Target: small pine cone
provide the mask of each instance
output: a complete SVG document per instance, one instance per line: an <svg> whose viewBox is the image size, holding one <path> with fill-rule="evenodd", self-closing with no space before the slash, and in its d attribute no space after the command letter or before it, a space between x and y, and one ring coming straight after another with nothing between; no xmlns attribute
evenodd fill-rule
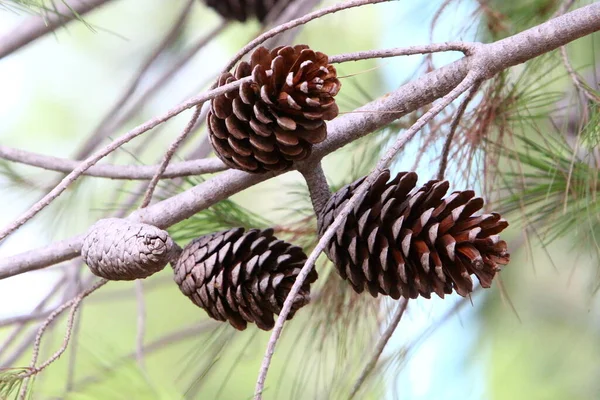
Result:
<svg viewBox="0 0 600 400"><path fill-rule="evenodd" d="M81 254L84 260L95 275L111 280L133 280L147 277L162 270L170 260L174 258L180 249L173 241L167 232L153 226L117 218L107 218L96 222L89 230L84 239L82 247Z"/></svg>
<svg viewBox="0 0 600 400"><path fill-rule="evenodd" d="M260 22L263 22L271 10L280 3L290 3L295 0L205 0L206 5L212 8L222 16L223 18L243 22L255 16Z"/></svg>
<svg viewBox="0 0 600 400"><path fill-rule="evenodd" d="M509 223L496 213L473 216L484 204L471 190L455 192L443 199L449 187L448 181L430 181L418 190L414 190L418 176L413 172L401 172L389 183L390 172L386 170L380 174L337 231L328 246L326 252L344 279L348 279L354 289L360 293L366 288L374 297L381 293L396 299L400 297L415 298L420 295L429 299L432 291L442 298L454 290L463 297L472 292L473 284L470 275L476 275L482 287L488 288L500 266L509 263L506 243L496 235L507 227ZM319 216L319 232L321 236L365 179L364 177L334 193Z"/></svg>
<svg viewBox="0 0 600 400"><path fill-rule="evenodd" d="M207 118L209 137L216 154L228 166L250 172L261 173L286 169L294 162L305 159L310 155L312 146L325 140L327 133L326 121L335 118L339 111L334 99L341 85L334 67L328 63L328 56L310 49L304 45L276 47L270 52L262 46L253 52L250 62L240 62L233 75L227 71L218 78L218 87L251 75L253 80L244 84L238 90L213 98Z"/></svg>
<svg viewBox="0 0 600 400"><path fill-rule="evenodd" d="M245 232L243 228L235 228L229 230L200 237L185 247L174 269L174 279L182 292L194 303L205 310L211 318L221 321L227 321L238 330L244 330L249 322L255 322L260 329L269 330L274 326L274 314L279 314L286 298L296 278L307 258L301 248L290 244L275 237L272 229L262 230L252 229ZM288 319L292 318L295 312L310 301L310 286L317 278L317 273L314 269L308 276L294 302Z"/></svg>

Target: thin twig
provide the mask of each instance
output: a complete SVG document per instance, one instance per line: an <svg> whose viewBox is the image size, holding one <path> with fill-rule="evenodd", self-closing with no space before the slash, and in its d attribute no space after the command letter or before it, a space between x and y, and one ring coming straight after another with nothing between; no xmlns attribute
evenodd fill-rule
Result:
<svg viewBox="0 0 600 400"><path fill-rule="evenodd" d="M72 337L71 344L69 349L69 353L68 368L65 387L65 394L71 391L74 383L77 366L76 364L77 360L77 354L79 346L78 339L81 326L81 316L82 310L80 309L79 315L75 317Z"/></svg>
<svg viewBox="0 0 600 400"><path fill-rule="evenodd" d="M137 324L136 347L136 358L138 365L142 371L145 371L144 360L144 341L146 326L146 310L144 294L143 281L139 279L135 283L135 291L137 303Z"/></svg>
<svg viewBox="0 0 600 400"><path fill-rule="evenodd" d="M445 172L447 167L448 158L452 142L457 128L468 105L480 87L481 82L476 82L471 88L459 106L450 124L450 130L445 141L437 177L438 180L443 180L445 176Z"/></svg>
<svg viewBox="0 0 600 400"><path fill-rule="evenodd" d="M177 38L189 17L192 6L197 1L193 0L188 0L175 20L171 28L145 61L135 74L133 79L126 88L118 99L104 116L101 121L77 153L74 158L78 160L88 156L105 137L106 128L109 123L129 100L152 65L158 58Z"/></svg>
<svg viewBox="0 0 600 400"><path fill-rule="evenodd" d="M471 55L475 50L477 44L468 42L444 42L446 43L431 44L379 50L370 50L330 56L328 61L333 64L354 61L379 58L384 58L441 52L454 51L461 52L467 56Z"/></svg>
<svg viewBox="0 0 600 400"><path fill-rule="evenodd" d="M149 184L140 208L144 208L148 206L151 200L154 191L157 185L173 156L182 143L192 131L200 116L202 107L198 106L195 108L192 116L185 128L170 146L165 154L164 158L155 175Z"/></svg>
<svg viewBox="0 0 600 400"><path fill-rule="evenodd" d="M568 57L566 46L561 46L560 49L561 57L565 68L577 90L585 96L586 98L594 103L600 103L600 97L591 91L587 86L581 77L573 68Z"/></svg>
<svg viewBox="0 0 600 400"><path fill-rule="evenodd" d="M398 305L397 310L389 324L377 343L371 358L362 371L359 377L353 386L350 396L347 398L350 400L354 398L368 377L375 367L383 351L399 324L408 305L408 299L403 298L400 304Z"/></svg>
<svg viewBox="0 0 600 400"><path fill-rule="evenodd" d="M2 145L0 145L0 158L10 161L41 168L52 171L69 173L76 169L81 163L80 161L65 159L31 152ZM123 180L151 180L158 172L160 165L139 166L135 165L126 165L101 164L92 166L81 174L87 176ZM228 168L218 159L214 158L212 159L198 159L170 164L161 176L164 179L169 179L194 175L198 175L219 172Z"/></svg>
<svg viewBox="0 0 600 400"><path fill-rule="evenodd" d="M243 83L251 81L252 77L250 76L222 86L204 93L189 100L175 107L164 114L149 121L137 127L115 140L109 145L104 148L99 150L84 161L80 163L78 167L69 174L51 191L16 220L0 232L0 242L47 206L63 192L67 187L81 176L81 174L101 159L129 141L179 114L187 109L201 104L220 95L239 88Z"/></svg>

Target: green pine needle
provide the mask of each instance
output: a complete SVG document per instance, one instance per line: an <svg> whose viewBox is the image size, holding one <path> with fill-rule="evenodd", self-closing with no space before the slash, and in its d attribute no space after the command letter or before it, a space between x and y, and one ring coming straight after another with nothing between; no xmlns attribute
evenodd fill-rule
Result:
<svg viewBox="0 0 600 400"><path fill-rule="evenodd" d="M55 0L0 0L0 10L4 9L5 10L15 12L20 12L33 14L37 14L46 20L52 15L62 16L71 18L71 17L84 23L88 28L93 30L92 26L88 24L78 12L70 6L68 2L64 0L60 0L60 3L66 6L70 15L66 15L58 10Z"/></svg>
<svg viewBox="0 0 600 400"><path fill-rule="evenodd" d="M25 379L23 376L28 370L27 368L12 368L4 370L0 370L0 399L8 399L17 397L21 389ZM33 387L30 383L29 388ZM30 395L30 390L28 390L28 394Z"/></svg>
<svg viewBox="0 0 600 400"><path fill-rule="evenodd" d="M539 232L544 245L568 234L575 242L584 245L591 245L600 252L600 204L597 200L600 191L599 160L590 144L597 143L599 132L600 112L596 112L580 133L578 149L573 149L566 141L562 135L540 135L534 138L522 136L514 136L517 143L516 150L504 149L503 154L511 163L512 170L503 175L505 195L500 200L500 213L521 215L515 220L526 226L533 226Z"/></svg>

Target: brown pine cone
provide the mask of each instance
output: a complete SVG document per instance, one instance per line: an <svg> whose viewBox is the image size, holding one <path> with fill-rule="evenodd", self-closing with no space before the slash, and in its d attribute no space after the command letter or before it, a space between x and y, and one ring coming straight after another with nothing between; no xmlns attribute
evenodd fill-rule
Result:
<svg viewBox="0 0 600 400"><path fill-rule="evenodd" d="M261 22L263 22L269 13L277 4L278 7L280 3L290 3L295 0L205 0L206 5L212 8L224 18L244 22L248 19L255 17Z"/></svg>
<svg viewBox="0 0 600 400"><path fill-rule="evenodd" d="M182 292L194 303L205 310L211 318L222 321L227 321L238 330L244 330L249 322L255 322L260 329L269 330L274 326L274 314L279 314L286 298L296 278L307 258L301 248L274 238L272 229L263 230L253 229L244 232L244 228L235 228L229 230L208 235L198 238L185 247L174 269L174 279ZM308 276L294 302L288 319L292 318L295 312L310 301L310 284L317 279L317 273L314 269Z"/></svg>
<svg viewBox="0 0 600 400"><path fill-rule="evenodd" d="M489 288L500 266L509 263L506 243L496 235L507 227L509 223L496 213L473 216L485 203L471 191L455 192L443 199L449 187L448 181L430 181L418 190L414 190L418 176L413 172L401 172L389 183L390 172L386 169L377 178L337 231L328 246L326 252L344 279L348 279L355 290L360 293L366 288L374 297L381 293L396 299L400 297L415 298L420 295L429 299L432 291L442 298L454 290L463 297L472 292L473 284L470 275L476 275L482 287ZM319 232L321 236L365 178L364 177L334 193L319 217Z"/></svg>
<svg viewBox="0 0 600 400"><path fill-rule="evenodd" d="M227 71L218 78L218 87L251 75L253 79L240 87L238 91L229 92L212 100L211 107L207 117L209 137L216 154L228 166L250 172L263 173L269 171L277 171L289 168L293 162L305 159L310 155L312 146L325 140L327 133L326 121L335 118L339 113L334 98L341 86L335 68L328 63L328 56L310 49L304 45L276 47L270 52L262 46L253 52L250 62L240 62L233 75Z"/></svg>

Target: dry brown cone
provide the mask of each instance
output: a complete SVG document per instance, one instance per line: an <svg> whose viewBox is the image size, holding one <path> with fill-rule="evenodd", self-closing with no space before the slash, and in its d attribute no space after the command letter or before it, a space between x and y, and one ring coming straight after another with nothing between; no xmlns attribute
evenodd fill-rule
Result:
<svg viewBox="0 0 600 400"><path fill-rule="evenodd" d="M291 3L293 0L205 0L206 5L212 8L222 16L224 19L235 20L242 22L255 17L262 23L275 6L279 7L281 3ZM287 8L287 4L283 5Z"/></svg>
<svg viewBox="0 0 600 400"><path fill-rule="evenodd" d="M360 293L366 288L374 297L381 293L397 299L401 296L408 298L424 297L429 298L433 292L442 298L454 290L461 296L466 296L474 290L471 275L476 275L482 287L488 288L501 266L509 262L506 243L497 235L509 225L498 213L472 215L483 207L484 202L470 190L455 192L444 198L449 186L448 181L430 181L416 191L417 175L413 172L401 172L389 183L390 172L386 170L380 174L337 231L326 251L342 277L348 280L356 291ZM319 231L321 235L332 222L365 178L364 177L334 193L319 217Z"/></svg>
<svg viewBox="0 0 600 400"><path fill-rule="evenodd" d="M227 71L218 78L218 87L251 75L253 79L240 87L238 91L230 92L214 99L207 117L209 137L216 154L228 166L250 172L261 173L286 169L292 166L293 162L305 159L310 155L312 146L325 140L327 133L326 121L335 118L339 111L334 99L341 85L334 67L328 63L328 58L325 54L313 51L304 45L276 47L272 52L263 47L257 48L252 55L250 62L240 62L233 75Z"/></svg>
<svg viewBox="0 0 600 400"><path fill-rule="evenodd" d="M243 228L236 228L200 237L186 246L174 268L174 279L182 292L194 303L205 310L211 318L222 321L227 321L238 330L245 330L248 322L255 323L260 329L269 330L274 326L274 314L279 314L286 298L296 278L307 258L301 248L290 244L275 237L272 229L262 230L252 229L245 232ZM294 302L288 319L292 318L297 310L310 302L310 286L317 278L317 273L314 269L308 276Z"/></svg>

